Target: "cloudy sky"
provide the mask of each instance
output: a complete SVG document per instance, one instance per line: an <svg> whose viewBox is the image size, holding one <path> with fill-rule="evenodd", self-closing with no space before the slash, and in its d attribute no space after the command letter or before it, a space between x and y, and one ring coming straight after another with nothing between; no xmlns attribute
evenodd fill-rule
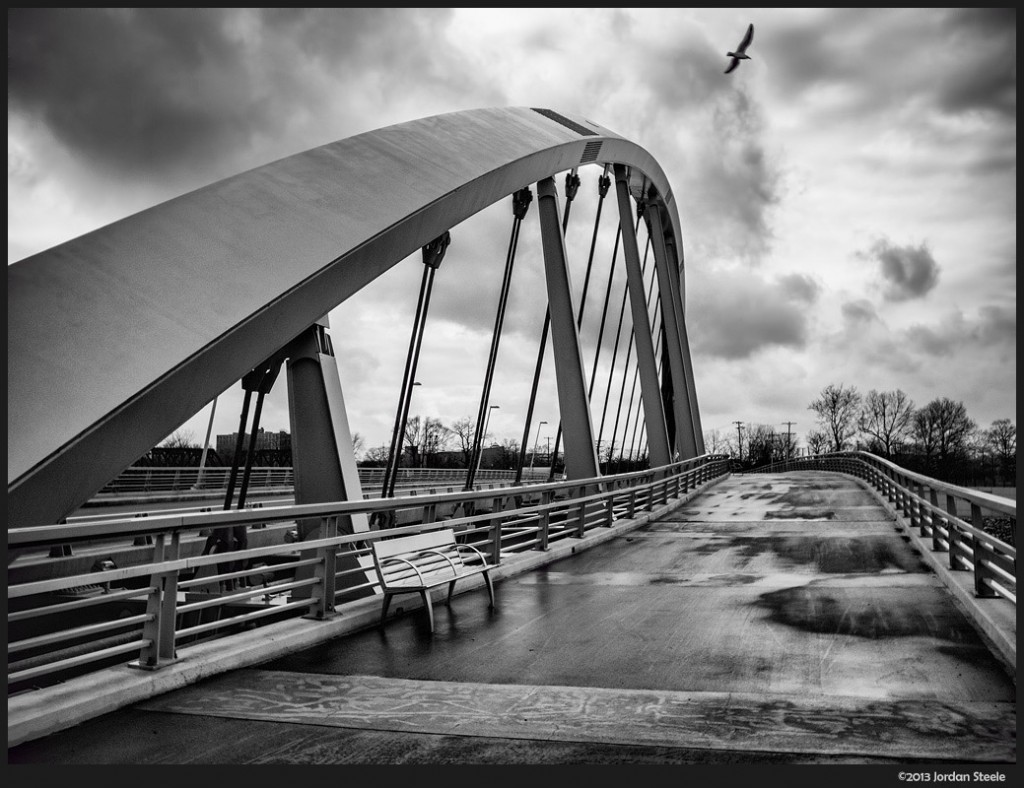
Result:
<svg viewBox="0 0 1024 788"><path fill-rule="evenodd" d="M902 389L920 406L939 396L962 401L980 427L1002 417L1015 421L1016 253L1016 30L1014 9L384 9L44 10L8 11L8 264L226 176L358 133L430 115L491 106L543 107L588 118L644 146L664 168L677 200L683 234L687 323L704 434L734 435L733 421L792 429L801 438L815 424L807 405L830 383L880 390ZM477 413L511 224L510 201L495 205L459 226L435 282L411 412L451 421ZM352 428L374 447L389 441L422 269L417 254L331 313L332 331ZM541 257L535 206L524 223L493 386L490 434L520 440L543 314ZM579 294L596 211L598 167L585 167L566 240ZM593 359L614 234L612 203L604 215L584 319L584 358ZM559 418L549 361L534 418L542 446ZM242 391L237 384L218 398L214 433L237 430ZM264 428L289 429L283 377L264 406ZM756 29L750 60L725 76L726 57L752 21ZM603 360L610 359L622 275L614 279ZM210 408L182 426L202 442ZM608 378L599 376L595 389L601 402Z"/></svg>

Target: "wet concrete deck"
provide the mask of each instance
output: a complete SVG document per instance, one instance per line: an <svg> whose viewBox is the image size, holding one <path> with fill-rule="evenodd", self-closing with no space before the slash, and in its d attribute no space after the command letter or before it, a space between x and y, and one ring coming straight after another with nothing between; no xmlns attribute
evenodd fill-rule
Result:
<svg viewBox="0 0 1024 788"><path fill-rule="evenodd" d="M421 611L252 668L235 671L9 750L9 763L547 763L1015 763L1016 686L947 591L870 493L838 475L802 474L732 477L669 515L611 541L497 584L498 611L487 611L485 590L477 589L436 607L436 632L431 636Z"/></svg>

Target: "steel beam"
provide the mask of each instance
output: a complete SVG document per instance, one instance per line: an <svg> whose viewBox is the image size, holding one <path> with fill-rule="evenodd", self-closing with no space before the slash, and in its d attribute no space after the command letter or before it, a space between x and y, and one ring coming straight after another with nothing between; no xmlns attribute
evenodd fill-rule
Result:
<svg viewBox="0 0 1024 788"><path fill-rule="evenodd" d="M651 467L668 464L672 459L658 377L637 241L633 223L629 186L629 176L625 166L617 163L614 168L624 255L627 275L627 283L634 329L634 336L650 458Z"/></svg>
<svg viewBox="0 0 1024 788"><path fill-rule="evenodd" d="M594 478L600 474L594 439L586 382L575 314L572 302L572 289L559 214L558 199L553 178L549 177L537 183L538 202L551 326L552 348L554 354L560 413L565 441L565 472L568 479Z"/></svg>
<svg viewBox="0 0 1024 788"><path fill-rule="evenodd" d="M675 431L674 447L679 459L689 459L697 456L691 406L682 351L683 340L679 328L682 318L680 303L677 294L676 282L670 271L674 268L678 269L676 260L668 256L658 202L651 200L644 215L648 222L654 255L654 263L659 285L659 296L664 329L664 343L663 350L668 359L667 377L671 382L671 405L674 417Z"/></svg>

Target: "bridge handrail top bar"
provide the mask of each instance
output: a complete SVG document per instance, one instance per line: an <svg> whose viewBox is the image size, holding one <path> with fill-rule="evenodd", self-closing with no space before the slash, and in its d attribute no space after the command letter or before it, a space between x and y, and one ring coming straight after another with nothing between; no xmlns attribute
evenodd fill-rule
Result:
<svg viewBox="0 0 1024 788"><path fill-rule="evenodd" d="M148 516L144 518L126 517L93 523L44 525L16 527L8 529L8 547L72 542L121 535L143 535L148 533L285 522L294 520L426 507L439 504L476 501L538 494L638 479L642 477L686 471L704 462L723 461L724 456L708 454L654 468L620 475L503 488L339 502L328 502L265 508Z"/></svg>
<svg viewBox="0 0 1024 788"><path fill-rule="evenodd" d="M968 501L976 501L986 508L1016 517L1016 499L1000 496L938 480L903 468L890 461L869 452L861 451L848 451L793 458L786 462L810 462L831 457L844 457L861 459L870 464L881 465L905 478L915 481L939 492L943 492ZM757 468L750 472L758 472ZM772 463L777 466L782 463Z"/></svg>

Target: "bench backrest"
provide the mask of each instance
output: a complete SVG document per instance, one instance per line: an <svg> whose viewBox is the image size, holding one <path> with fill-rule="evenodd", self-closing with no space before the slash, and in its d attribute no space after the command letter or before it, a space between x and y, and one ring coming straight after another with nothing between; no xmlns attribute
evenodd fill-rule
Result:
<svg viewBox="0 0 1024 788"><path fill-rule="evenodd" d="M373 541L371 546L375 557L378 561L385 558L417 551L431 549L440 549L446 546L455 544L454 530L449 528L400 537Z"/></svg>
<svg viewBox="0 0 1024 788"><path fill-rule="evenodd" d="M453 529L443 529L424 533L373 542L372 546L375 559L375 567L383 585L393 587L423 582L429 584L453 579L462 572L465 565L456 544ZM389 558L402 558L416 566L416 571L402 561L388 561Z"/></svg>

